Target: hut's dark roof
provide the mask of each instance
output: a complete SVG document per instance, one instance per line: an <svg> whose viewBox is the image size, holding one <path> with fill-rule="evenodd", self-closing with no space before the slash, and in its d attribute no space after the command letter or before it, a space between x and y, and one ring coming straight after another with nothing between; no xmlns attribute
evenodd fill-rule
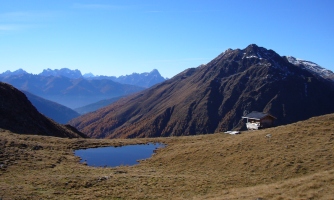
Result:
<svg viewBox="0 0 334 200"><path fill-rule="evenodd" d="M253 111L251 113L247 114L248 115L242 117L242 118L257 119L261 119L267 116L271 116L272 118L276 119L275 117L269 114L261 112Z"/></svg>

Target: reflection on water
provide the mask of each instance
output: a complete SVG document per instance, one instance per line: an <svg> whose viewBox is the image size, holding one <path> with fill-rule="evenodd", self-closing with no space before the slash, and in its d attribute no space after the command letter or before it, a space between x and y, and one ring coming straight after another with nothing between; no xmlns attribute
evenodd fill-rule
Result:
<svg viewBox="0 0 334 200"><path fill-rule="evenodd" d="M140 160L150 158L153 154L155 149L163 147L165 145L157 143L155 144L150 143L145 145L131 145L119 147L105 147L93 148L77 150L75 151L75 155L80 157L82 162L86 162L88 166L94 166L98 167L99 166L103 167L105 166L110 167L114 167L123 165L127 165L129 166L133 165L138 164L137 160Z"/></svg>

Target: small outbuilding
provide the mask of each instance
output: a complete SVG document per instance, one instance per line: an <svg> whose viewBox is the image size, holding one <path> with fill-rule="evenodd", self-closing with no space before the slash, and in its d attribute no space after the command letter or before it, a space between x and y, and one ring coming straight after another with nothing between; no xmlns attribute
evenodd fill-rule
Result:
<svg viewBox="0 0 334 200"><path fill-rule="evenodd" d="M255 130L263 128L268 128L273 126L274 124L274 120L277 118L267 113L253 111L252 112L242 117L242 118L247 119L246 126L248 130Z"/></svg>

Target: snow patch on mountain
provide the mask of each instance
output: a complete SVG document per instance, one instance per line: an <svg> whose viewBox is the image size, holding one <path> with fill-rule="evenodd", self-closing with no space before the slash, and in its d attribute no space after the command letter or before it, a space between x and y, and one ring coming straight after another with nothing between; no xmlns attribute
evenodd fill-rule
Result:
<svg viewBox="0 0 334 200"><path fill-rule="evenodd" d="M326 69L313 62L300 59L291 56L287 56L287 60L291 63L297 66L303 67L307 70L313 73L315 73L324 78L331 79L333 80L334 74L331 70Z"/></svg>

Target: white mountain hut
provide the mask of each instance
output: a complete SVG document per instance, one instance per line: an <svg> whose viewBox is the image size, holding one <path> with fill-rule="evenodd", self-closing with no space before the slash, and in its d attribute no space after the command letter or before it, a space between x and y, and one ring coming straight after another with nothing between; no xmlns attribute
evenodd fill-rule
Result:
<svg viewBox="0 0 334 200"><path fill-rule="evenodd" d="M268 128L273 126L274 120L277 118L267 113L252 111L252 112L242 117L242 118L247 119L246 126L248 130L255 130L263 128Z"/></svg>

